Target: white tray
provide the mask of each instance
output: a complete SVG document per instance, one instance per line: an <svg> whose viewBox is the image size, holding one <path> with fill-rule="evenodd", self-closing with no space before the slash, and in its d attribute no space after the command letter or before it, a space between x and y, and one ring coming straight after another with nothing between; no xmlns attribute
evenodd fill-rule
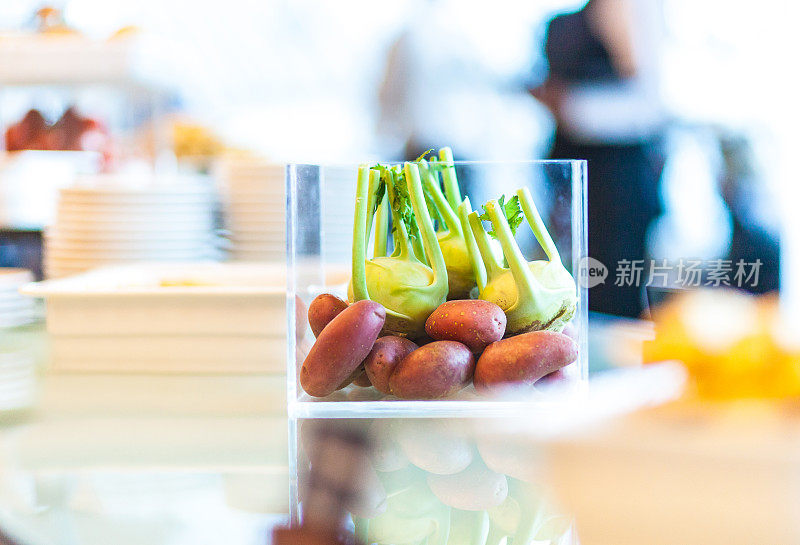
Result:
<svg viewBox="0 0 800 545"><path fill-rule="evenodd" d="M26 84L106 82L112 83L133 81L133 59L130 40L100 41L74 35L12 34L0 34L0 82L7 84Z"/></svg>
<svg viewBox="0 0 800 545"><path fill-rule="evenodd" d="M285 268L282 264L178 263L172 264L147 264L105 268L68 278L29 284L21 290L26 295L45 298L47 307L47 329L53 340L53 365L62 369L115 371L170 372L285 372Z"/></svg>
<svg viewBox="0 0 800 545"><path fill-rule="evenodd" d="M52 335L50 345L53 369L61 371L92 371L100 368L117 372L182 373L258 373L281 374L285 372L285 360L281 356L286 349L284 336L271 337L256 335L174 335L162 336L140 335L71 336L67 335Z"/></svg>

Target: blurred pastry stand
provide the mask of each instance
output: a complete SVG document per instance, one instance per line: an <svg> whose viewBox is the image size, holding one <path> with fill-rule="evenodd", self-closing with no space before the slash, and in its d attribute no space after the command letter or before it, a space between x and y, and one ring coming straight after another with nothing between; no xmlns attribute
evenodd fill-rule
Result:
<svg viewBox="0 0 800 545"><path fill-rule="evenodd" d="M54 218L58 190L71 184L77 177L111 170L133 158L151 157L156 166L171 144L170 135L164 124L153 122L163 118L172 96L167 89L146 76L138 66L136 32L122 32L105 40L92 39L71 31L47 32L41 30L34 32L0 32L0 122L3 150L0 154L0 244L3 248L4 266L25 266L41 278L41 260L36 258L41 251L43 230L51 224Z"/></svg>

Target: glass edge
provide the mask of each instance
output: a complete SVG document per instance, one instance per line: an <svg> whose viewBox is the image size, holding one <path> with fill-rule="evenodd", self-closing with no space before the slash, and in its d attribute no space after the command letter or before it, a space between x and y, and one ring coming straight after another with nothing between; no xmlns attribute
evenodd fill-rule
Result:
<svg viewBox="0 0 800 545"><path fill-rule="evenodd" d="M401 418L429 419L434 418L454 418L473 419L507 417L518 417L522 414L530 415L540 411L544 414L555 409L573 404L582 394L581 389L571 389L554 398L531 401L505 401L447 400L425 401L402 400L382 401L296 401L290 420L319 419Z"/></svg>
<svg viewBox="0 0 800 545"><path fill-rule="evenodd" d="M287 346L287 414L290 420L309 418L322 418L405 417L428 418L458 416L466 408L466 413L475 417L500 416L507 415L522 408L539 408L559 406L564 400L502 402L450 401L427 402L377 401L338 401L334 402L302 401L298 395L296 360L296 341L289 335ZM506 164L533 165L540 164L559 164L571 167L572 179L572 215L579 218L572 236L579 242L577 256L573 251L573 270L578 270L576 262L588 254L587 236L586 232L587 160L570 159L564 160L486 161L454 161L455 165ZM292 271L296 258L293 247L296 212L297 168L307 166L323 168L329 166L358 166L354 163L336 164L287 163L286 168L287 202L287 267ZM582 286L579 290L580 310L580 377L573 394L563 394L567 401L575 394L582 395L588 390L588 289ZM287 332L294 328L296 277L290 273L287 277ZM479 407L478 404L495 404L494 407ZM497 403L506 404L503 408L498 408ZM418 414L424 410L430 414Z"/></svg>
<svg viewBox="0 0 800 545"><path fill-rule="evenodd" d="M300 496L299 492L299 461L298 459L300 450L299 445L300 437L299 439L298 419L289 419L287 426L288 443L289 483L289 522L292 527L299 525L299 513L298 509Z"/></svg>
<svg viewBox="0 0 800 545"><path fill-rule="evenodd" d="M587 212L588 208L587 194L588 186L588 161L580 160L573 164L573 192L577 192L577 195L573 194L573 216L579 218L579 227L577 235L579 261L588 256ZM587 286L582 286L578 283L580 292L579 297L581 304L579 311L580 324L579 335L580 342L579 349L581 356L581 383L584 393L588 392L589 370L588 333L588 313L589 291ZM579 267L572 270L579 271Z"/></svg>
<svg viewBox="0 0 800 545"><path fill-rule="evenodd" d="M297 401L296 336L292 333L296 328L296 320L295 295L297 290L295 268L296 262L295 249L296 229L296 209L297 165L286 165L285 173L286 193L286 265L287 269L286 282L286 325L287 329L286 358L286 375L287 389L286 396L288 409Z"/></svg>
<svg viewBox="0 0 800 545"><path fill-rule="evenodd" d="M586 164L586 160L582 159L535 159L531 160L457 160L452 163L456 166L465 165L524 165L524 166L541 164L554 165L573 165L577 163ZM307 163L303 162L297 163L287 163L287 166L319 167L323 168L330 167L357 167L363 164L372 164L379 163L387 165L402 165L405 161L392 161L370 160L371 161L353 162Z"/></svg>

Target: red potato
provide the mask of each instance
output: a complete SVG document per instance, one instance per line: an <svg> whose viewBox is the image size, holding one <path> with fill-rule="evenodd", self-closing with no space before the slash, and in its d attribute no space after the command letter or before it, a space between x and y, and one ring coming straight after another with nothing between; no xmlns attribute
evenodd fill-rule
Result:
<svg viewBox="0 0 800 545"><path fill-rule="evenodd" d="M353 384L360 387L365 388L372 386L372 384L364 369L360 369L360 374L353 380Z"/></svg>
<svg viewBox="0 0 800 545"><path fill-rule="evenodd" d="M355 373L372 348L385 322L386 312L383 306L373 301L363 300L351 305L332 320L320 334L305 360L300 372L300 384L308 394L317 397L324 397L332 393L346 381L356 378Z"/></svg>
<svg viewBox="0 0 800 545"><path fill-rule="evenodd" d="M507 317L499 306L488 301L478 300L452 300L442 304L430 315L425 324L425 331L431 337L437 340L448 340L462 342L474 353L479 354L490 344L503 338L505 333Z"/></svg>
<svg viewBox="0 0 800 545"><path fill-rule="evenodd" d="M341 390L347 387L352 384L356 383L360 377L364 374L363 367L359 366L359 368L355 369L335 390Z"/></svg>
<svg viewBox="0 0 800 545"><path fill-rule="evenodd" d="M308 321L314 335L318 337L327 324L348 307L348 303L331 294L321 294L314 299L310 304L308 310Z"/></svg>
<svg viewBox="0 0 800 545"><path fill-rule="evenodd" d="M564 380L567 378L566 374L562 368L548 374L543 377L538 382L538 384L551 383Z"/></svg>
<svg viewBox="0 0 800 545"><path fill-rule="evenodd" d="M394 336L386 336L377 339L370 353L364 363L367 377L371 384L382 393L390 394L389 380L399 362L418 348L417 344L406 338Z"/></svg>
<svg viewBox="0 0 800 545"><path fill-rule="evenodd" d="M301 298L295 295L295 336L296 342L300 342L305 337L306 331L306 327L304 319L307 313L306 307Z"/></svg>
<svg viewBox="0 0 800 545"><path fill-rule="evenodd" d="M571 338L577 342L578 340L578 331L577 327L574 322L567 323L562 331L563 334Z"/></svg>
<svg viewBox="0 0 800 545"><path fill-rule="evenodd" d="M551 331L541 330L518 335L496 342L486 348L476 364L474 383L476 390L483 394L490 394L507 389L530 387L541 378L562 368L578 359L578 345L574 340L563 334Z"/></svg>
<svg viewBox="0 0 800 545"><path fill-rule="evenodd" d="M467 385L472 377L475 367L475 359L471 351L461 343L453 341L436 341L419 348L400 361L390 378L389 383L391 393L403 399L437 399L447 397L457 392Z"/></svg>

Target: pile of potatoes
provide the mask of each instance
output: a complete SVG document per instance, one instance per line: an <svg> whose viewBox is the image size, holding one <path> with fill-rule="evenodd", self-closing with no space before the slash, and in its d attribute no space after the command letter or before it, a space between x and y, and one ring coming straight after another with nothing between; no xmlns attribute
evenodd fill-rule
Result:
<svg viewBox="0 0 800 545"><path fill-rule="evenodd" d="M567 335L551 331L536 331L505 338L506 316L499 306L483 300L454 300L443 303L426 319L425 330L428 338L418 343L403 337L382 334L386 316L384 306L367 299L350 304L331 294L322 294L314 299L308 309L308 322L317 339L304 361L300 373L301 386L310 396L325 397L351 384L363 387L374 387L382 393L404 399L440 399L450 397L472 382L479 394L490 395L506 390L529 387L544 377L576 361L578 356L578 344Z"/></svg>

